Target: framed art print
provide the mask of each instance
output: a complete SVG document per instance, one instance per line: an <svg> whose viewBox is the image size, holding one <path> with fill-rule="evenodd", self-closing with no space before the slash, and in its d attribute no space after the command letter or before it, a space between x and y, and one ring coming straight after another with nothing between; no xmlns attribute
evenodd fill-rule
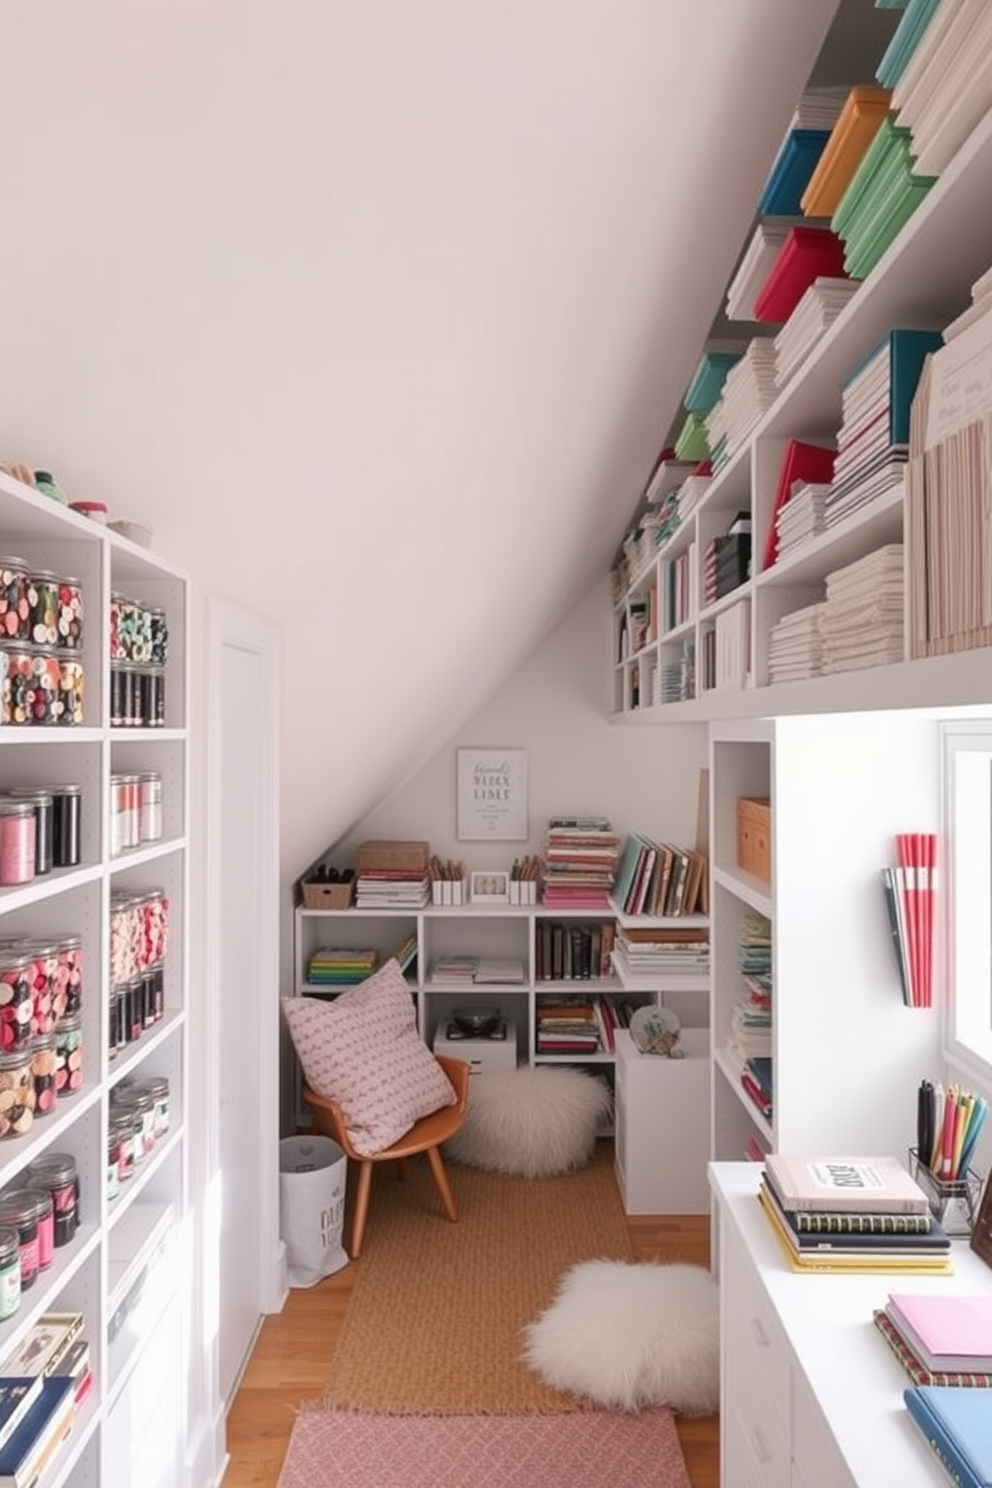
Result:
<svg viewBox="0 0 992 1488"><path fill-rule="evenodd" d="M528 836L527 755L524 749L488 749L462 748L457 751L457 836L460 841L526 841Z"/></svg>
<svg viewBox="0 0 992 1488"><path fill-rule="evenodd" d="M984 1262L987 1266L992 1267L992 1176L987 1178L972 1230L970 1244L971 1248Z"/></svg>

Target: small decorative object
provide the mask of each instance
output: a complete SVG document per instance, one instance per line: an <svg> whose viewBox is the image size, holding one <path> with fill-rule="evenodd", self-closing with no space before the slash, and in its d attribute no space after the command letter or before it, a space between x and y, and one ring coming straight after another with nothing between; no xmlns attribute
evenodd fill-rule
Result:
<svg viewBox="0 0 992 1488"><path fill-rule="evenodd" d="M69 508L77 513L101 524L106 525L108 517L108 508L104 502L82 500L69 503Z"/></svg>
<svg viewBox="0 0 992 1488"><path fill-rule="evenodd" d="M983 1194L974 1221L970 1243L971 1249L984 1261L987 1266L992 1267L992 1177L986 1180Z"/></svg>
<svg viewBox="0 0 992 1488"><path fill-rule="evenodd" d="M457 754L457 834L459 840L526 840L528 836L527 817L527 752L521 749L458 749Z"/></svg>
<svg viewBox="0 0 992 1488"><path fill-rule="evenodd" d="M65 505L66 497L51 473L44 470L34 470L34 483L37 490L42 494Z"/></svg>
<svg viewBox="0 0 992 1488"><path fill-rule="evenodd" d="M488 1005L466 1005L456 1006L452 1011L452 1020L461 1034L470 1037L479 1037L488 1036L494 1032L502 1021L502 1014L500 1008Z"/></svg>
<svg viewBox="0 0 992 1488"><path fill-rule="evenodd" d="M509 873L502 870L490 870L471 873L471 902L476 903L489 903L496 904L509 902Z"/></svg>
<svg viewBox="0 0 992 1488"><path fill-rule="evenodd" d="M673 1058L684 1058L684 1050L680 1047L681 1035L680 1021L675 1013L667 1007L648 1005L635 1010L631 1017L629 1028L634 1043L642 1053L657 1054Z"/></svg>

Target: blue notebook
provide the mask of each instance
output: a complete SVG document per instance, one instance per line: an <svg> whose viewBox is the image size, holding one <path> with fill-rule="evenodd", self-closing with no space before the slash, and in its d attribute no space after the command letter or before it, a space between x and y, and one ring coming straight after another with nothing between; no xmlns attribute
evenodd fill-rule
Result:
<svg viewBox="0 0 992 1488"><path fill-rule="evenodd" d="M961 1488L992 1488L992 1413L987 1388L960 1386L917 1386L905 1389L904 1397L908 1410L938 1456Z"/></svg>

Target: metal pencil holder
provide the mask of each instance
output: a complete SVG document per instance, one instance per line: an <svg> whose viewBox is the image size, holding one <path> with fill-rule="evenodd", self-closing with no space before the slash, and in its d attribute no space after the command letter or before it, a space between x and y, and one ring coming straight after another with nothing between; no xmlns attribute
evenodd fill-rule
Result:
<svg viewBox="0 0 992 1488"><path fill-rule="evenodd" d="M911 1175L927 1195L931 1215L939 1222L949 1237L969 1237L973 1228L982 1190L982 1180L970 1167L960 1178L953 1180L940 1180L919 1156L918 1149L909 1148Z"/></svg>

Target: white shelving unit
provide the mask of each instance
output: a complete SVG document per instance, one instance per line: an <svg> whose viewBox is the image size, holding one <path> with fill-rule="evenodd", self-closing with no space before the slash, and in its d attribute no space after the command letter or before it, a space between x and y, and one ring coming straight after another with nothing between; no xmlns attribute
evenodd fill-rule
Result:
<svg viewBox="0 0 992 1488"><path fill-rule="evenodd" d="M908 707L989 701L989 649L909 661L856 672L769 686L768 647L771 630L784 615L823 598L825 575L885 544L904 541L903 493L882 498L761 572L782 455L790 438L830 442L840 426L841 385L893 327L943 328L969 305L971 286L992 262L992 220L976 221L974 204L992 194L992 113L980 123L890 247L751 432L712 481L700 502L654 557L633 575L613 605L611 703L614 718L643 723L759 716L877 706ZM706 543L740 511L751 513L755 573L732 593L703 608L696 606L686 621L622 655L621 633L630 634L631 607L649 603L652 589L662 593L665 568L691 549L693 571L688 587L691 596L702 594L701 569ZM739 685L702 691L701 661L707 637L721 615L739 604L746 608L749 634L746 672ZM695 689L684 701L661 703L658 685L662 667L680 665L686 646L695 654ZM672 478L662 466L646 501L660 500Z"/></svg>
<svg viewBox="0 0 992 1488"><path fill-rule="evenodd" d="M4 551L39 567L81 579L83 591L84 724L0 727L0 788L77 783L81 789L81 861L16 887L0 888L0 937L81 935L84 962L82 999L83 1085L77 1092L57 1099L54 1111L37 1115L26 1134L0 1139L0 1189L18 1185L31 1161L51 1151L72 1153L78 1169L81 1223L73 1240L55 1250L54 1262L23 1294L19 1309L0 1325L0 1365L41 1314L50 1311L82 1311L95 1379L68 1440L44 1477L46 1488L93 1488L140 1479L163 1487L181 1482L186 1336L179 1300L178 1238L186 1207L188 763L187 583L182 573L136 546L0 473L0 519ZM163 1016L112 1057L109 1028L111 894L119 890L163 889L169 901ZM166 614L168 637L163 727L110 727L110 596L119 593ZM112 1093L126 1078L168 1077L170 1126L113 1199L107 1195L108 1120ZM144 770L160 771L163 784L163 838L111 857L110 774ZM136 1463L140 1443L121 1424L140 1413L138 1380L154 1374L159 1399L176 1402L166 1430L156 1430L156 1462L117 1478L110 1464ZM141 1276L142 1328L118 1329L121 1304L140 1305L130 1282Z"/></svg>
<svg viewBox="0 0 992 1488"><path fill-rule="evenodd" d="M914 1129L916 1089L925 1072L939 1068L939 1010L904 1007L879 875L881 868L894 862L894 837L900 831L935 831L939 820L939 734L935 714L923 710L800 716L710 725L711 826L713 837L711 918L713 1078L713 1157L743 1159L749 1137L763 1150L903 1152ZM741 1060L727 1045L731 1013L741 994L738 948L743 916L753 909L772 921L772 1001L773 1117L768 1122L740 1086ZM737 867L737 799L756 795L771 799L772 877L768 885Z"/></svg>
<svg viewBox="0 0 992 1488"><path fill-rule="evenodd" d="M542 999L603 992L638 1003L662 1001L673 1008L685 1025L705 1025L708 1012L708 977L638 978L626 985L614 974L602 979L536 979L536 942L542 926L557 922L565 926L601 924L623 918L610 911L565 911L538 906L470 905L459 907L430 906L416 912L351 909L337 911L296 909L295 990L298 996L322 991L306 981L306 967L318 947L366 947L376 950L380 962L392 955L411 932L417 936L417 959L408 977L418 1012L418 1026L428 1045L449 1020L451 1011L460 1001L498 1005L515 1029L519 1063L562 1063L613 1066L614 1054L608 1051L589 1055L540 1055L535 1044L536 1015ZM520 983L439 982L431 973L437 957L447 955L515 958L523 969ZM680 920L658 920L656 924L705 926L707 920L694 915ZM626 921L632 924L652 923L643 917Z"/></svg>

